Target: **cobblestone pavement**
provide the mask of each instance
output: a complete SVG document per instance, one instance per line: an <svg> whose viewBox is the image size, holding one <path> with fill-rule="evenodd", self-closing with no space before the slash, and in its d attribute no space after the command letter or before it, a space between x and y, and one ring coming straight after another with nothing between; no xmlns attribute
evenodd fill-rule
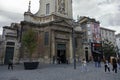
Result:
<svg viewBox="0 0 120 80"><path fill-rule="evenodd" d="M73 64L63 65L62 63L61 65L55 64L51 64L47 65L46 63L46 65L40 64L38 69L34 70L24 70L23 65L24 64L16 65L14 66L14 70L9 70L8 71L7 66L3 65L4 66L0 66L0 80L120 80L120 70L118 70L118 73L114 73L113 71L109 72L104 72L104 67L103 63L101 68L95 68L93 63L89 63L87 66L87 69L88 71L81 72L81 67L80 63L78 64L77 62L77 69L75 70L74 71Z"/></svg>

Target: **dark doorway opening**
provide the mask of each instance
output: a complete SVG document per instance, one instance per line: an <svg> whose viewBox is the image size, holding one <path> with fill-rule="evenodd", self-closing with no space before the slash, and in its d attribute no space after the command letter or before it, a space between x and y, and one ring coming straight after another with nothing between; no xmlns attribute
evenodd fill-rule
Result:
<svg viewBox="0 0 120 80"><path fill-rule="evenodd" d="M58 63L60 64L61 63L66 63L66 57L65 50L57 50Z"/></svg>
<svg viewBox="0 0 120 80"><path fill-rule="evenodd" d="M88 58L88 47L85 47L85 56L87 63L89 61Z"/></svg>
<svg viewBox="0 0 120 80"><path fill-rule="evenodd" d="M88 58L88 51L85 51L85 55L87 63L89 61Z"/></svg>
<svg viewBox="0 0 120 80"><path fill-rule="evenodd" d="M58 44L57 47L57 60L58 64L65 63L66 63L66 45L64 44Z"/></svg>

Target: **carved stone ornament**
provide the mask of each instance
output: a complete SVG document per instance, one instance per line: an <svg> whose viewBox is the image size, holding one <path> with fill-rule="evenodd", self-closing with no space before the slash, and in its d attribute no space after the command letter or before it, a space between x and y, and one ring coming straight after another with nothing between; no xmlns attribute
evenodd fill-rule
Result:
<svg viewBox="0 0 120 80"><path fill-rule="evenodd" d="M65 0L58 0L58 12L62 14L65 14Z"/></svg>

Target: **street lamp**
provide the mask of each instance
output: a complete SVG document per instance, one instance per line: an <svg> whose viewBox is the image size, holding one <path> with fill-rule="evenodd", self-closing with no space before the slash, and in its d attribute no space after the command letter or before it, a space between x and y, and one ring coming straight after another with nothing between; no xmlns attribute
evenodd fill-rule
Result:
<svg viewBox="0 0 120 80"><path fill-rule="evenodd" d="M74 24L75 22L73 20L72 25L72 40L73 52L74 64L74 69L76 69L76 50L75 49L76 47L76 43L75 40L76 42L75 37L75 31L79 32L80 30L81 32L81 28L79 24Z"/></svg>
<svg viewBox="0 0 120 80"><path fill-rule="evenodd" d="M75 52L76 54L75 47L75 34L74 27L73 25L72 32L72 42L73 48L73 52L74 64L74 69L76 69L76 56Z"/></svg>

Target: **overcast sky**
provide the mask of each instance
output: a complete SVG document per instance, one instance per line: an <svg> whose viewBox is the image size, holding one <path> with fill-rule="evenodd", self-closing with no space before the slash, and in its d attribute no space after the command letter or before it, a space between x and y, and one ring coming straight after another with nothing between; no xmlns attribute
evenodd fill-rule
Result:
<svg viewBox="0 0 120 80"><path fill-rule="evenodd" d="M73 0L73 18L76 19L78 14L80 16L85 16L89 17L94 18L98 21L100 21L100 22L101 27L104 27L110 29L116 30L116 33L120 33L120 0ZM9 27L10 23L15 22L19 22L23 20L23 15L26 10L27 12L29 0L0 0L0 34L2 34L2 27L8 25ZM39 0L31 0L31 11L32 13L36 13L38 11L39 7Z"/></svg>

